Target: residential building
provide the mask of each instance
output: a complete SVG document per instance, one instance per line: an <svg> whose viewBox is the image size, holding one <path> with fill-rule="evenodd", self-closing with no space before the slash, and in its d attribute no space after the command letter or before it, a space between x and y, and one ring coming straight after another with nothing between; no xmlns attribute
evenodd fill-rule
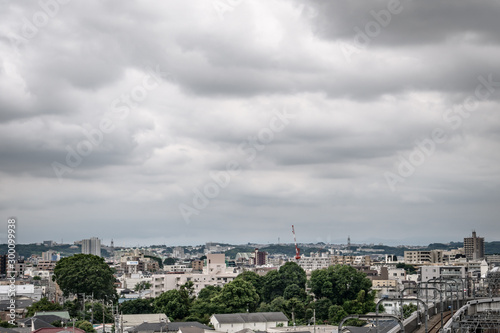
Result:
<svg viewBox="0 0 500 333"><path fill-rule="evenodd" d="M266 331L270 328L277 327L277 326L288 327L288 318L281 312L262 312L260 313L246 313L224 314L213 314L210 319L210 322L217 331L229 333L233 333L245 329L249 329L255 331Z"/></svg>
<svg viewBox="0 0 500 333"><path fill-rule="evenodd" d="M443 250L431 250L429 251L404 251L404 263L407 264L418 264L416 265L431 263L443 263Z"/></svg>
<svg viewBox="0 0 500 333"><path fill-rule="evenodd" d="M175 247L173 250L173 252L172 257L177 258L184 259L185 255L184 252L184 248L182 247Z"/></svg>
<svg viewBox="0 0 500 333"><path fill-rule="evenodd" d="M296 262L300 267L306 271L312 271L314 270L326 268L332 265L332 258L328 257L300 257L302 258L296 261Z"/></svg>
<svg viewBox="0 0 500 333"><path fill-rule="evenodd" d="M465 255L467 259L472 260L478 260L483 259L485 255L485 251L484 238L482 237L477 237L476 233L474 230L472 233L472 237L468 237L464 238L464 245Z"/></svg>
<svg viewBox="0 0 500 333"><path fill-rule="evenodd" d="M53 250L49 250L45 252L42 252L42 260L47 261L59 261L60 259L60 254L57 252Z"/></svg>
<svg viewBox="0 0 500 333"><path fill-rule="evenodd" d="M253 263L254 265L258 266L262 266L267 264L267 256L268 256L267 252L263 251L258 251L260 250L256 248L254 252Z"/></svg>
<svg viewBox="0 0 500 333"><path fill-rule="evenodd" d="M184 284L189 281L193 282L194 291L196 295L205 287L209 285L218 286L223 286L236 278L238 274L235 269L228 269L225 262L225 254L208 254L207 256L207 264L202 273L179 272L163 274L153 274L152 279L152 297L156 297L162 293L169 290L178 289Z"/></svg>
<svg viewBox="0 0 500 333"><path fill-rule="evenodd" d="M203 261L201 260L195 260L191 262L191 266L193 271L203 271Z"/></svg>
<svg viewBox="0 0 500 333"><path fill-rule="evenodd" d="M101 241L100 239L96 237L91 237L93 238L82 240L82 246L81 250L83 254L91 254L99 256L101 256Z"/></svg>
<svg viewBox="0 0 500 333"><path fill-rule="evenodd" d="M129 331L133 328L145 322L150 323L169 323L170 321L166 315L162 313L155 314L130 314L120 315L117 321L119 326L117 330L118 332L122 331ZM121 328L120 325L124 325Z"/></svg>
<svg viewBox="0 0 500 333"><path fill-rule="evenodd" d="M420 272L421 282L426 282L432 279L443 277L444 278L454 278L461 279L466 277L466 266L420 266Z"/></svg>
<svg viewBox="0 0 500 333"><path fill-rule="evenodd" d="M38 260L37 267L36 265L37 269L38 270L53 271L57 262L56 261L46 260Z"/></svg>
<svg viewBox="0 0 500 333"><path fill-rule="evenodd" d="M342 255L334 255L330 257L331 261L331 265L335 265L339 264L344 265L371 265L372 261L370 256L368 255L360 256L356 256L348 255L350 256Z"/></svg>

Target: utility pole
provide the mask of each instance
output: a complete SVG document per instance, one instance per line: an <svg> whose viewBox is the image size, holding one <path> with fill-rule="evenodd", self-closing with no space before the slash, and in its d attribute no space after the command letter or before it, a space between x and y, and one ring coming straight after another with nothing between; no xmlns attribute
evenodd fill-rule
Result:
<svg viewBox="0 0 500 333"><path fill-rule="evenodd" d="M103 333L105 333L105 307L104 298L102 301L102 311L103 315L102 319L103 329Z"/></svg>
<svg viewBox="0 0 500 333"><path fill-rule="evenodd" d="M313 319L314 333L316 333L316 320L315 309L313 309Z"/></svg>
<svg viewBox="0 0 500 333"><path fill-rule="evenodd" d="M94 321L94 303L93 298L93 294L92 292L91 301L92 306L91 317L91 322L93 325Z"/></svg>

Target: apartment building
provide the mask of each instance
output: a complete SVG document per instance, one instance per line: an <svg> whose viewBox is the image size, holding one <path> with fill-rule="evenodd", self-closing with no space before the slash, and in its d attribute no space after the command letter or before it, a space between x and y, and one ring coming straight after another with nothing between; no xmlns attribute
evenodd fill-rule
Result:
<svg viewBox="0 0 500 333"><path fill-rule="evenodd" d="M472 237L468 237L464 238L464 245L465 255L467 259L472 260L479 260L484 258L485 254L485 249L484 238L482 237L477 237L476 233L474 230L472 233Z"/></svg>
<svg viewBox="0 0 500 333"><path fill-rule="evenodd" d="M178 289L184 284L190 281L193 282L194 291L196 295L204 288L209 285L218 286L222 286L234 280L238 276L239 272L237 272L233 269L228 269L225 262L225 254L212 254L208 253L206 258L207 264L202 273L178 272L167 274L152 274L152 297L156 297L162 293L169 290Z"/></svg>
<svg viewBox="0 0 500 333"><path fill-rule="evenodd" d="M443 263L443 250L431 250L429 251L404 251L404 262L407 264L414 264L421 265L419 264L438 263Z"/></svg>

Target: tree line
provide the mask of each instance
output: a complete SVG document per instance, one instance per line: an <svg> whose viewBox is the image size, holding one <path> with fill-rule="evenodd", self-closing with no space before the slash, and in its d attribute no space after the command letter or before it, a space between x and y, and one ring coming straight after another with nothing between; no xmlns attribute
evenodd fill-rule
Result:
<svg viewBox="0 0 500 333"><path fill-rule="evenodd" d="M194 296L193 282L189 281L178 289L166 291L155 298L126 301L122 303L120 309L124 314L153 313L164 313L173 321L197 321L208 324L211 315L215 313L270 312L281 311L288 317L290 321L294 320L297 325L312 323L314 312L317 324L326 323L335 324L349 314L363 314L375 310L375 294L371 289L371 281L362 273L350 266L339 265L320 270L313 271L309 282L304 270L294 262L288 262L277 270L270 271L262 277L251 271L246 271L233 280L222 287L218 286L207 286L200 291L197 297Z"/></svg>
<svg viewBox="0 0 500 333"><path fill-rule="evenodd" d="M195 297L193 281L189 281L178 289L166 291L155 298L131 300L121 303L119 312L125 314L164 313L173 321L197 321L208 324L211 315L215 313L268 312L281 311L298 325L311 323L314 315L318 324L324 323L335 324L349 314L364 314L375 310L375 292L371 290L371 281L361 272L350 266L342 265L331 266L327 268L313 271L308 281L304 270L294 262L287 262L277 270L273 270L262 276L251 271L247 271L239 275L232 281L222 286L206 286ZM61 259L55 267L53 279L57 282L65 296L86 294L98 299L113 301L116 305L118 298L115 287L116 280L110 267L98 256L78 254L71 257ZM105 321L113 321L111 311L99 303L89 304L77 299L66 303L61 308L70 311L70 316L89 321L89 313L94 313L94 322L100 322L104 311ZM32 309L43 310L54 310L58 305L48 302L40 304L34 303Z"/></svg>

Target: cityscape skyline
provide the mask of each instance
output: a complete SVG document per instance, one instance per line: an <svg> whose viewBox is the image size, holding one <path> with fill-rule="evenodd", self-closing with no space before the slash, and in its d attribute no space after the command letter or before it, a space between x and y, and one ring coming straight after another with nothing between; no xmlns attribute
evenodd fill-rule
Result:
<svg viewBox="0 0 500 333"><path fill-rule="evenodd" d="M474 229L487 240L499 239L500 193L500 77L499 3L461 1L436 2L373 1L325 2L317 0L224 1L225 6L218 6L219 1L159 2L73 2L50 0L38 2L2 2L0 14L0 212L6 222L9 217L17 218L16 240L21 243L63 239L79 240L97 236L116 245L159 244L201 244L209 241L234 243L292 241L291 225L295 226L298 242L341 243L350 235L354 243L419 244L460 240ZM6 242L6 228L1 228L0 241Z"/></svg>

